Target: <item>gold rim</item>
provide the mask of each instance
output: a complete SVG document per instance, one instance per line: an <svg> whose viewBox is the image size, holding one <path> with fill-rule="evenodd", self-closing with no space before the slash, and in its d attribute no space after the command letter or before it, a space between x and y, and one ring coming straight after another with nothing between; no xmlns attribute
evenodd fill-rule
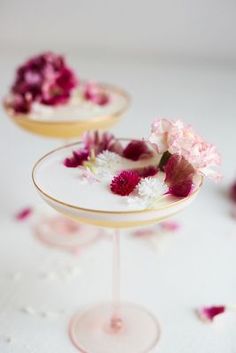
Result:
<svg viewBox="0 0 236 353"><path fill-rule="evenodd" d="M36 180L36 170L42 161L56 152L57 152L64 149L78 145L82 143L81 141L69 144L62 146L51 151L46 154L37 161L33 167L32 173L32 177L33 183L37 190L44 196L48 198L48 199L61 205L72 209L81 211L89 213L108 214L124 215L131 214L140 214L150 212L167 209L168 208L172 207L173 204L178 205L191 198L198 193L203 183L203 178L201 175L201 179L199 185L195 191L189 196L181 199L177 201L174 201L170 204L166 206L157 208L152 208L143 210L123 211L106 211L94 209L90 209L68 204L55 198L43 191L37 183ZM126 138L121 138L118 140L123 141L130 141L130 139Z"/></svg>
<svg viewBox="0 0 236 353"><path fill-rule="evenodd" d="M41 123L43 125L52 125L71 124L71 125L80 123L83 124L87 124L92 121L100 122L101 121L105 121L109 118L110 119L114 118L119 117L127 110L130 104L131 98L129 94L124 90L120 88L110 84L104 83L99 83L100 86L104 88L114 92L122 96L125 98L125 102L123 106L123 107L112 113L105 115L101 116L97 116L91 117L87 119L67 120L59 120L49 121L34 119L30 118L30 114L15 114L12 109L7 106L6 101L7 97L3 101L3 105L6 112L11 118L15 120L16 119L20 121L28 121L33 124L37 124Z"/></svg>

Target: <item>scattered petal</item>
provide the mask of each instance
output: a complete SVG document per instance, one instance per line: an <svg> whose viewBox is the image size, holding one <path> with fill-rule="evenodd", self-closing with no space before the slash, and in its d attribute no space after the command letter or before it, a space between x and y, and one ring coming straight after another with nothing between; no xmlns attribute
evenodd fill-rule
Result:
<svg viewBox="0 0 236 353"><path fill-rule="evenodd" d="M15 218L19 221L23 221L27 219L32 215L33 209L30 207L26 207L28 208L25 208L21 210L16 214Z"/></svg>
<svg viewBox="0 0 236 353"><path fill-rule="evenodd" d="M123 171L113 178L111 183L110 186L111 191L115 194L123 196L126 196L133 192L140 180L140 176L136 172L127 170L128 171Z"/></svg>
<svg viewBox="0 0 236 353"><path fill-rule="evenodd" d="M175 232L179 230L180 228L180 224L178 222L174 221L164 221L166 222L161 222L160 225L161 229L168 232Z"/></svg>
<svg viewBox="0 0 236 353"><path fill-rule="evenodd" d="M215 318L217 316L224 313L226 311L226 307L222 305L218 306L216 306L204 307L197 310L197 314L200 319L205 322L213 322L213 321Z"/></svg>
<svg viewBox="0 0 236 353"><path fill-rule="evenodd" d="M153 227L149 227L147 228L139 229L133 232L132 234L136 237L142 237L151 236L155 234L156 234L156 229Z"/></svg>

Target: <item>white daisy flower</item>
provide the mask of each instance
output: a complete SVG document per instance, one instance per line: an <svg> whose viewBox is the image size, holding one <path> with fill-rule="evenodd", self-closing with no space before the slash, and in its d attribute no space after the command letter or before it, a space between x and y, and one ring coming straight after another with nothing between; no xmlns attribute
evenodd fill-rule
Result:
<svg viewBox="0 0 236 353"><path fill-rule="evenodd" d="M111 180L118 170L122 169L122 162L123 158L117 154L109 151L104 151L97 156L94 164L93 165L93 169L94 173L98 179L105 180L103 179L110 180Z"/></svg>
<svg viewBox="0 0 236 353"><path fill-rule="evenodd" d="M168 187L167 186L164 182L164 178L160 175L161 178L148 177L143 179L138 185L135 194L134 194L130 196L126 199L129 206L133 209L146 209L154 206L155 202L162 198L164 194L168 191Z"/></svg>
<svg viewBox="0 0 236 353"><path fill-rule="evenodd" d="M158 178L148 177L149 178L145 178L139 183L138 188L138 195L142 198L147 199L154 200L158 198L163 196L167 191L168 190L167 186L163 181Z"/></svg>

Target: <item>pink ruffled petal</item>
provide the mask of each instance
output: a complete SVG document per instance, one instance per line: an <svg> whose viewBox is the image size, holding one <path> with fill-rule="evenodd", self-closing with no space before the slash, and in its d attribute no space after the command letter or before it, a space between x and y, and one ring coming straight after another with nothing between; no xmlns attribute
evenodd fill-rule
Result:
<svg viewBox="0 0 236 353"><path fill-rule="evenodd" d="M220 173L215 168L219 166L221 162L221 158L214 145L210 144L197 134L193 130L191 126L184 124L181 120L172 121L165 119L158 119L152 124L151 135L149 140L155 147L159 153L164 153L167 151L172 154L176 154L181 156L192 165L196 173L198 173L208 177L216 181L220 179Z"/></svg>

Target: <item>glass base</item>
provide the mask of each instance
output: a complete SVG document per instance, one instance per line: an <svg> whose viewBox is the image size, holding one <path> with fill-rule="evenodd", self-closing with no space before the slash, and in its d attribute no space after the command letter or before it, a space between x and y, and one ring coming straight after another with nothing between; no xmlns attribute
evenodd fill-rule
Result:
<svg viewBox="0 0 236 353"><path fill-rule="evenodd" d="M111 303L102 303L84 311L82 311L75 315L71 321L69 328L69 334L72 341L77 348L83 353L146 353L151 351L156 345L160 337L160 327L158 321L147 311L143 308L133 304L127 303L121 303L119 310L119 317L123 319L112 318L113 308Z"/></svg>
<svg viewBox="0 0 236 353"><path fill-rule="evenodd" d="M42 242L50 246L57 247L69 251L75 251L81 248L89 245L96 241L103 232L101 229L91 226L85 224L81 224L66 217L59 215L54 216L46 216L42 217L40 221L35 225L34 229L36 237Z"/></svg>

